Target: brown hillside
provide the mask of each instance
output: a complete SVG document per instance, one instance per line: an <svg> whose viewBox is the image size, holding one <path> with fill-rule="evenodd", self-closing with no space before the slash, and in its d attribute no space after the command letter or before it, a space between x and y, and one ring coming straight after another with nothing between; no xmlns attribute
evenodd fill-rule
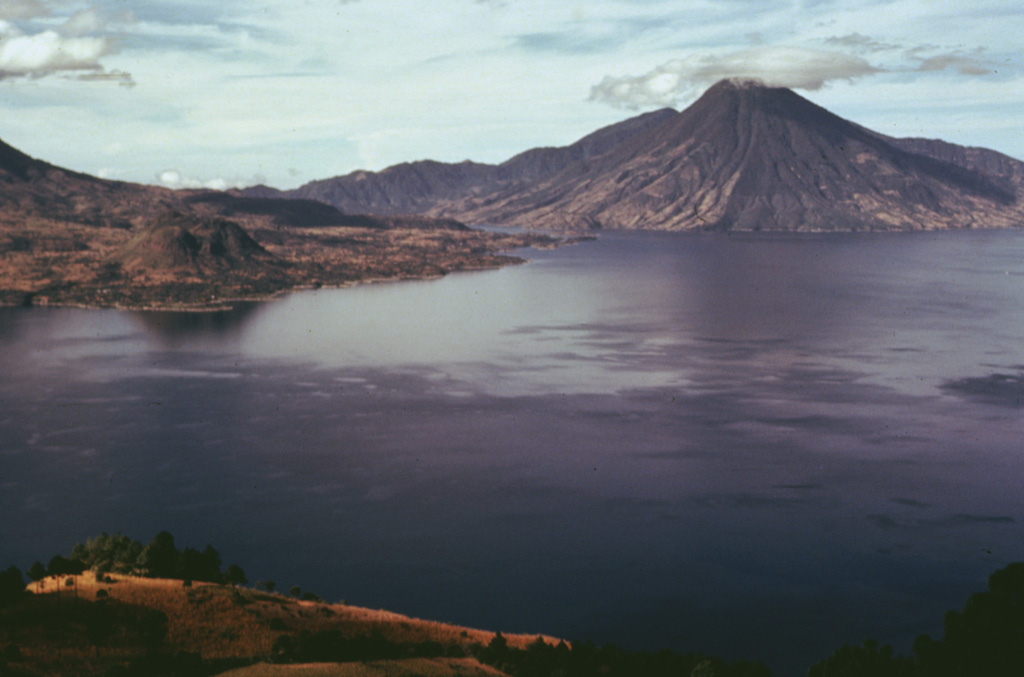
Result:
<svg viewBox="0 0 1024 677"><path fill-rule="evenodd" d="M340 604L305 601L246 588L200 583L185 588L182 581L111 575L109 582L98 582L91 571L77 577L77 592L53 577L45 579L38 594L34 583L27 588L33 594L13 607L0 609L0 646L17 645L21 657L8 665L26 675L74 675L101 674L112 665L123 664L146 653L148 645L169 656L179 652L198 654L203 660L239 659L248 664L272 657L278 637L337 630L345 638L375 637L387 643L407 645L427 642L464 647L491 642L495 633ZM501 674L470 660L436 663L434 674ZM166 633L156 642L141 629L146 623L140 619L153 610L166 614ZM525 648L537 636L505 635L510 647ZM105 632L96 629L96 617L113 618ZM546 636L545 641L553 644L560 641Z"/></svg>
<svg viewBox="0 0 1024 677"><path fill-rule="evenodd" d="M367 280L435 277L454 271L495 267L520 261L500 252L531 245L552 246L554 238L473 231L458 221L418 215L348 215L320 202L197 190L181 191L99 179L46 164L0 142L0 305L74 305L107 307L195 309L223 307L238 299L264 299L292 288L341 286Z"/></svg>
<svg viewBox="0 0 1024 677"><path fill-rule="evenodd" d="M236 223L218 218L205 218L173 212L167 212L139 230L136 235L114 254L110 259L121 264L130 273L152 275L175 270L186 269L197 274L245 268L254 268L272 261L273 257Z"/></svg>

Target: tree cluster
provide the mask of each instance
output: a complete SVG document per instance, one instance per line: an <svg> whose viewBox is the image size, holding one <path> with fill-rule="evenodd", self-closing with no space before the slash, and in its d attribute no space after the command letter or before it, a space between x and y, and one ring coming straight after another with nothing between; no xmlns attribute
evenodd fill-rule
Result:
<svg viewBox="0 0 1024 677"><path fill-rule="evenodd" d="M696 654L680 654L667 649L654 653L627 650L608 643L599 647L590 642L580 642L549 644L539 637L523 649L511 648L501 633L497 633L487 646L476 652L477 659L515 677L547 677L554 674L572 677L644 675L654 677L684 676L695 677L770 677L771 671L763 664L744 661L729 663L719 658Z"/></svg>
<svg viewBox="0 0 1024 677"><path fill-rule="evenodd" d="M209 544L202 551L189 547L179 550L172 535L166 531L161 531L145 546L140 542L120 534L111 535L104 533L74 546L71 553L71 561L98 572L138 573L156 578L178 578L183 580L238 584L244 584L248 581L239 565L230 565L223 573L221 555ZM52 570L53 559L47 571L48 575L63 575Z"/></svg>
<svg viewBox="0 0 1024 677"><path fill-rule="evenodd" d="M1014 563L992 574L988 581L988 591L971 594L962 610L948 612L944 620L943 638L936 640L926 635L920 635L914 643L912 657L895 655L889 646L878 647L877 643L868 641L859 647L843 646L828 658L809 668L808 677L968 677L978 675L989 677L1018 677L1024 674L1024 563Z"/></svg>

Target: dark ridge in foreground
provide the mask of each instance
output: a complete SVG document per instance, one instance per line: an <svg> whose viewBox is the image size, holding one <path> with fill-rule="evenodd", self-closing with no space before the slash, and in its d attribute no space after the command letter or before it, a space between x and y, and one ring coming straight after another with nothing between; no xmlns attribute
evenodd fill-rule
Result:
<svg viewBox="0 0 1024 677"><path fill-rule="evenodd" d="M286 193L258 186L251 193L319 200L345 210L384 213L407 211L455 218L471 223L513 224L525 227L591 229L843 231L858 230L920 230L1024 226L1024 163L993 151L922 139L897 139L881 135L839 117L786 89L767 87L750 81L726 80L715 85L684 111L659 110L604 128L567 147L529 150L499 165L426 161L395 166L376 173L363 171L311 183Z"/></svg>
<svg viewBox="0 0 1024 677"><path fill-rule="evenodd" d="M29 585L15 565L0 573L0 675L215 675L230 669L235 677L292 674L302 664L317 664L318 674L485 675L524 677L575 676L770 677L771 671L760 662L730 662L714 657L663 650L653 654L545 636L507 635L411 618L388 612L329 603L292 585L288 596L278 593L272 580L250 588L243 569L234 563L223 570L220 555L214 547L180 549L166 530L144 545L126 536L103 534L74 546L69 557L54 555L45 566L40 560L28 567ZM1013 563L991 574L986 591L970 595L962 611L947 612L941 640L922 635L915 639L912 656L897 655L891 647L869 639L858 645L846 644L808 669L808 677L1015 677L1024 671L1024 563ZM383 672L357 671L358 666Z"/></svg>

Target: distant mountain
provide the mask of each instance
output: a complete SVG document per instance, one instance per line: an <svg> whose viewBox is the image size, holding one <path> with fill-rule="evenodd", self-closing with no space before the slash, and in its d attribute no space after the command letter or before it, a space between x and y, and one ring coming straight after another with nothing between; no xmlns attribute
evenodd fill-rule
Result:
<svg viewBox="0 0 1024 677"><path fill-rule="evenodd" d="M464 225L448 219L432 219L422 216L377 218L364 213L347 214L322 201L295 199L275 199L278 192L268 188L262 193L254 188L245 194L205 190L173 190L161 187L106 180L69 170L34 159L0 140L0 224L21 225L36 219L53 223L130 229L145 227L169 212L234 219L246 227L312 227L343 226L367 228L464 229Z"/></svg>
<svg viewBox="0 0 1024 677"><path fill-rule="evenodd" d="M276 197L303 198L327 203L347 212L370 213L377 215L415 213L458 218L452 204L472 196L482 197L503 189L513 189L524 182L539 180L552 175L575 163L584 162L602 155L636 135L656 126L675 114L673 110L666 109L637 117L600 130L565 148L539 148L526 151L499 165L488 165L468 161L455 164L443 163L429 160L396 165L379 172L357 171L342 177L310 182L295 190L281 191L263 185L245 189L240 193L254 197Z"/></svg>
<svg viewBox="0 0 1024 677"><path fill-rule="evenodd" d="M510 224L543 228L614 228L667 230L906 230L1024 226L1024 163L993 151L922 139L894 139L840 118L787 89L766 87L749 81L728 80L716 84L685 111L658 110L601 130L567 147L530 150L500 165L416 163L395 166L377 173L361 172L317 182L278 195L319 200L348 210L378 212L408 211L478 223Z"/></svg>

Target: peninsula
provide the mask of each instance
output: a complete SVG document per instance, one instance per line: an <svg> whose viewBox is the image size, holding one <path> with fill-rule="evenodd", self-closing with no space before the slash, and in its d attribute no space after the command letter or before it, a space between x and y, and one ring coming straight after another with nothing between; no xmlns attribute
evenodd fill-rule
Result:
<svg viewBox="0 0 1024 677"><path fill-rule="evenodd" d="M331 206L312 201L256 198L204 190L173 191L165 188L105 180L57 167L30 157L0 141L0 305L66 305L119 308L200 310L227 307L232 301L262 299L296 288L345 285L375 280L431 278L457 271L499 267L522 261L506 252L527 246L550 247L563 240L546 235L497 233L471 229L455 220L416 216L374 216L345 214Z"/></svg>

